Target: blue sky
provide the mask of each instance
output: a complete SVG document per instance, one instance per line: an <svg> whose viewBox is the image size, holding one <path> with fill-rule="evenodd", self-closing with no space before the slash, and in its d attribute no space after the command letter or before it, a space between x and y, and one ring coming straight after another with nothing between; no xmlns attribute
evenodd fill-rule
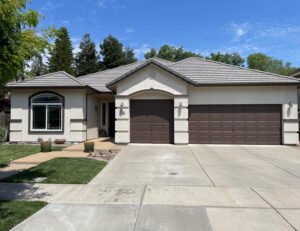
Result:
<svg viewBox="0 0 300 231"><path fill-rule="evenodd" d="M139 59L143 59L143 54L152 47L157 48L164 44L168 44L176 46L182 46L186 49L206 55L212 52L238 52L245 58L249 53L260 52L291 62L295 66L300 66L300 0L294 0L222 0L211 0L207 1L193 0L186 1L174 0L85 0L33 0L30 6L43 14L44 18L41 22L41 26L55 25L57 27L66 26L69 30L75 52L78 51L78 45L83 34L88 31L97 45L109 34L115 36L126 46L133 47Z"/></svg>

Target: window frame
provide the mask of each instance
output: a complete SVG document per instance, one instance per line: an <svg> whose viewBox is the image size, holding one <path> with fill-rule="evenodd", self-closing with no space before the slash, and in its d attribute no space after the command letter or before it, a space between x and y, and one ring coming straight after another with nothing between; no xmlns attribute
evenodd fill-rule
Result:
<svg viewBox="0 0 300 231"><path fill-rule="evenodd" d="M61 95L54 92L38 92L30 97L29 100L29 109L30 107L29 114L29 132L36 133L63 133L64 131L64 97ZM45 123L45 129L37 129L33 128L33 106L45 106L45 114L46 119ZM60 106L60 129L49 129L48 126L49 121L48 118L48 106ZM44 95L46 94L53 95L60 98L61 102L53 103L34 103L33 100L40 96Z"/></svg>

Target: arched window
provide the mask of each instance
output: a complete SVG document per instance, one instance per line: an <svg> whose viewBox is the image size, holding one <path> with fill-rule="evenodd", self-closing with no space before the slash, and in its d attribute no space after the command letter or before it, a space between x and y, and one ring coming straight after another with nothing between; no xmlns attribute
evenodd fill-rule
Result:
<svg viewBox="0 0 300 231"><path fill-rule="evenodd" d="M60 96L53 93L42 93L32 97L30 101L31 111L31 131L62 131L62 127L63 105L63 98Z"/></svg>

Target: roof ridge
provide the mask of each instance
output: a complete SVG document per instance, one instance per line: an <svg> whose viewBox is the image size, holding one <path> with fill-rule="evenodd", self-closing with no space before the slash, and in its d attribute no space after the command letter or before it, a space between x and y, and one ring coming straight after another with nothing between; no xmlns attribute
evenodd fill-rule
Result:
<svg viewBox="0 0 300 231"><path fill-rule="evenodd" d="M87 86L81 82L75 77L68 73L64 71L59 71L64 74L76 82L84 86Z"/></svg>
<svg viewBox="0 0 300 231"><path fill-rule="evenodd" d="M82 76L78 77L78 79L83 79L81 78L89 77L89 76L97 74L102 73L109 71L118 69L124 67L139 63L145 62L145 60L141 60L143 61L139 61L132 63L120 66L113 68L100 71L98 71L94 73L89 74Z"/></svg>
<svg viewBox="0 0 300 231"><path fill-rule="evenodd" d="M170 66L168 67L170 67L177 64L190 59L197 59L201 61L213 63L230 67L234 69L237 69L246 70L258 73L266 74L271 75L282 78L286 79L287 78L292 80L296 80L299 81L298 79L290 76L287 76L274 73L263 71L258 70L245 67L243 67L235 65L219 62L211 60L205 58L197 57L191 57L181 60L174 64Z"/></svg>
<svg viewBox="0 0 300 231"><path fill-rule="evenodd" d="M159 62L154 59L147 59L144 63L138 66L133 69L126 72L117 78L107 83L106 86L108 87L115 84L121 80L147 66L151 64L157 65L159 67L175 75L183 80L192 84L196 85L196 84L193 80L178 72Z"/></svg>
<svg viewBox="0 0 300 231"><path fill-rule="evenodd" d="M172 66L175 62L168 60L160 58L156 56L153 57L148 59L144 59L147 60L151 59L155 60L155 59L167 62L171 63Z"/></svg>

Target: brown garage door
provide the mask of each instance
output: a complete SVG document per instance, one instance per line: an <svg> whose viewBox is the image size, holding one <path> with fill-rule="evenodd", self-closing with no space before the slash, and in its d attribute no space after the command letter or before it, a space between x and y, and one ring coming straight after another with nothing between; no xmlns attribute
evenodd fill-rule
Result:
<svg viewBox="0 0 300 231"><path fill-rule="evenodd" d="M189 142L196 144L281 144L281 105L189 105Z"/></svg>
<svg viewBox="0 0 300 231"><path fill-rule="evenodd" d="M173 100L130 100L130 138L132 143L173 143Z"/></svg>

